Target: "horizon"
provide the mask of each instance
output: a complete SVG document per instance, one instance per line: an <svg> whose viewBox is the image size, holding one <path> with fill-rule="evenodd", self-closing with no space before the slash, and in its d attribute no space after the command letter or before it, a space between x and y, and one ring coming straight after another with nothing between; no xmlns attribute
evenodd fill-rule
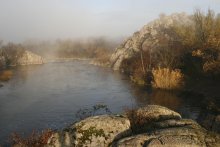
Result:
<svg viewBox="0 0 220 147"><path fill-rule="evenodd" d="M96 0L93 1L85 0L80 1L76 0L71 1L67 0L60 1L58 0L41 0L37 1L29 0L21 0L17 3L13 0L1 0L0 11L0 19L2 20L0 24L0 40L7 42L13 42L20 43L29 40L41 40L53 41L57 39L75 39L97 37L103 36L108 38L115 39L123 38L131 35L136 31L149 22L157 18L162 13L169 15L173 13L179 13L184 12L191 15L197 7L198 8L205 12L209 9L215 10L215 13L220 13L220 1L216 0L197 0L193 1L187 0L176 1L168 0L166 3L161 0L151 1L137 0L139 1L125 0L110 0L106 1Z"/></svg>

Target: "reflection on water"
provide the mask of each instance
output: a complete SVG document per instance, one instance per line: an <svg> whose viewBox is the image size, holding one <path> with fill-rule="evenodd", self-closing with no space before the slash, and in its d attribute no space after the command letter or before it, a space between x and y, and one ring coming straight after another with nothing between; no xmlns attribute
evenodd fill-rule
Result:
<svg viewBox="0 0 220 147"><path fill-rule="evenodd" d="M140 87L134 86L132 90L132 94L134 95L137 102L139 106L144 106L146 104L154 104L164 106L174 110L178 110L182 103L182 100L179 96L178 98L178 93L174 91L159 90L155 89L147 89L143 87L142 88Z"/></svg>
<svg viewBox="0 0 220 147"><path fill-rule="evenodd" d="M140 107L149 104L158 104L175 110L181 113L184 117L196 119L201 109L197 101L197 105L192 105L195 103L190 99L180 98L177 93L173 92L154 90L138 87L133 84L124 76L116 72L111 71L110 69L93 66L88 64L87 61L73 61L75 62L54 63L50 63L42 65L16 67L13 71L13 76L11 80L4 83L4 86L0 90L0 144L4 142L11 132L30 133L34 129L39 129L39 130L47 128L58 129L62 128L71 123L75 120L75 113L81 108L89 108L96 104L102 104L107 105L110 110L114 113L121 113L125 107Z"/></svg>
<svg viewBox="0 0 220 147"><path fill-rule="evenodd" d="M182 99L178 98L176 94L177 93L167 91L157 90L158 91L154 91L151 95L149 101L149 103L165 106L171 109L176 110L181 106L182 102L181 103Z"/></svg>

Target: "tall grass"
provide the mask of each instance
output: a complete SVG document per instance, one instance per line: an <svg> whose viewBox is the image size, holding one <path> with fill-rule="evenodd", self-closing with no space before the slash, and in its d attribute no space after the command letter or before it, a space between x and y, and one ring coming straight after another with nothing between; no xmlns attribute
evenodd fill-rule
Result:
<svg viewBox="0 0 220 147"><path fill-rule="evenodd" d="M172 70L168 68L159 68L157 69L153 69L152 72L154 79L153 85L155 88L166 89L178 89L182 87L184 83L183 84L184 77L180 70L177 69L173 70Z"/></svg>

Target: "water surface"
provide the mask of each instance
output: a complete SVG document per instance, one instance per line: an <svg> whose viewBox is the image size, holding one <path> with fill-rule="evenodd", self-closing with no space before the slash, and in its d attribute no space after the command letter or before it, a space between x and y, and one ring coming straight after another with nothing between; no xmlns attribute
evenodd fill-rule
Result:
<svg viewBox="0 0 220 147"><path fill-rule="evenodd" d="M4 144L10 133L15 132L27 134L31 132L35 129L41 130L47 128L60 129L76 120L75 115L78 110L84 108L89 108L96 104L105 104L114 113L120 113L126 108L138 107L150 104L157 104L168 107L181 113L184 117L196 119L200 113L201 109L199 105L191 100L182 98L175 93L163 91L145 89L145 88L138 87L131 83L128 78L116 72L111 71L111 69L89 65L87 61L75 61L71 62L49 63L48 64L32 66L23 66L12 69L13 73L13 77L10 81L3 83L4 87L0 88L0 144Z"/></svg>

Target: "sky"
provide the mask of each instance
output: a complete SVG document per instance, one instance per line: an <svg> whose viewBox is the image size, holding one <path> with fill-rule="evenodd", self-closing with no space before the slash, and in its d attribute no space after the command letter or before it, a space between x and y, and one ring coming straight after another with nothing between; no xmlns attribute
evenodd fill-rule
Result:
<svg viewBox="0 0 220 147"><path fill-rule="evenodd" d="M65 39L84 38L104 36L112 38L118 38L128 36L139 29L144 25L158 17L159 14L164 13L168 15L177 12L185 12L189 14L192 14L194 10L198 8L206 12L209 8L213 10L217 13L220 13L220 0L0 0L0 40L15 42L22 42L29 39L46 40Z"/></svg>

